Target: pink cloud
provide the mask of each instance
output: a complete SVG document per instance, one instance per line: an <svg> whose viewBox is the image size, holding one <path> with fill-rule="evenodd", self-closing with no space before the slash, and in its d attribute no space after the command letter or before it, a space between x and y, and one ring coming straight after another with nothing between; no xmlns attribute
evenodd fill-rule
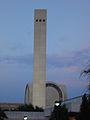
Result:
<svg viewBox="0 0 90 120"><path fill-rule="evenodd" d="M62 72L67 74L74 73L80 70L79 66L67 66L69 67L65 67L61 69Z"/></svg>
<svg viewBox="0 0 90 120"><path fill-rule="evenodd" d="M52 76L55 75L61 75L64 76L62 75L70 74L70 75L75 73L79 71L80 71L80 67L78 66L68 66L66 67L55 67L49 68L47 72L49 75L49 76L52 75Z"/></svg>

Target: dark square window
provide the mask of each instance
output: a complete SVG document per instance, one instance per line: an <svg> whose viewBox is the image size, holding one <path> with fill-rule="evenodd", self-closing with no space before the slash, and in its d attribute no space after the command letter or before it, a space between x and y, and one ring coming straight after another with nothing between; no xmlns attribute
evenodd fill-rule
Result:
<svg viewBox="0 0 90 120"><path fill-rule="evenodd" d="M45 22L45 19L43 19L43 22Z"/></svg>
<svg viewBox="0 0 90 120"><path fill-rule="evenodd" d="M38 22L38 19L36 19L36 22Z"/></svg>

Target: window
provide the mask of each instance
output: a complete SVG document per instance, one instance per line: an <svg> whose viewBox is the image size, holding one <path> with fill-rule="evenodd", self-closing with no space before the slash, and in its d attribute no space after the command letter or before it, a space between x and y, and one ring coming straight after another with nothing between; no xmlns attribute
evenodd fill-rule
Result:
<svg viewBox="0 0 90 120"><path fill-rule="evenodd" d="M45 22L45 19L43 19L43 22Z"/></svg>
<svg viewBox="0 0 90 120"><path fill-rule="evenodd" d="M38 22L38 19L36 19L36 22Z"/></svg>

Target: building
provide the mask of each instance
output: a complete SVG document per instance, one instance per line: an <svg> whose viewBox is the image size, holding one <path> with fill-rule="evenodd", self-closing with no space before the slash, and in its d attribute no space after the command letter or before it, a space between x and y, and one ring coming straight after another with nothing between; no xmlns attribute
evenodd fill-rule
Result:
<svg viewBox="0 0 90 120"><path fill-rule="evenodd" d="M62 84L59 85L53 82L47 82L46 85L46 108L49 108L54 106L56 100L57 101L63 101L67 99L67 93L66 86Z"/></svg>
<svg viewBox="0 0 90 120"><path fill-rule="evenodd" d="M44 9L36 9L34 12L34 60L33 79L33 83L31 84L28 83L26 86L25 92L25 96L24 103L27 104L33 104L35 106L41 107L45 109L47 107L53 107L55 101L58 100L65 100L67 98L67 94L65 85L59 85L59 87L56 83L50 82L46 83L46 33L47 17L47 11Z"/></svg>
<svg viewBox="0 0 90 120"><path fill-rule="evenodd" d="M47 15L47 11L44 9L36 9L34 12L34 65L33 69L34 67L33 76L33 85L32 90L33 88L32 92L33 90L32 95L32 103L34 106L38 106L44 108L45 108L45 91L46 75L46 29Z"/></svg>
<svg viewBox="0 0 90 120"><path fill-rule="evenodd" d="M32 112L18 111L5 111L5 112L7 116L9 118L4 120L48 120L49 119L45 116L44 112ZM27 119L25 119L25 118L26 118Z"/></svg>
<svg viewBox="0 0 90 120"><path fill-rule="evenodd" d="M82 102L82 96L78 96L76 97L64 100L62 103L63 104L65 104L69 112L71 111L72 112L79 112L80 110L80 106Z"/></svg>
<svg viewBox="0 0 90 120"><path fill-rule="evenodd" d="M46 95L45 104L45 108L49 108L54 106L55 101L65 101L63 100L67 99L67 93L66 86L62 84L60 85L55 84L57 83L51 82L47 82L46 85ZM32 104L32 84L29 84L29 82L26 86L24 99L24 103L27 104Z"/></svg>

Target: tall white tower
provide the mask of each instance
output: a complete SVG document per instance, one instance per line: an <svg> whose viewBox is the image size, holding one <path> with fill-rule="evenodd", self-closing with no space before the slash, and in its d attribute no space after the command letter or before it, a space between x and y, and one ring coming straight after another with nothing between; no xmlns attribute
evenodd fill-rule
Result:
<svg viewBox="0 0 90 120"><path fill-rule="evenodd" d="M44 9L36 9L34 12L34 63L33 78L33 90L32 99L32 103L34 106L38 106L44 108L45 108L45 99L46 101L45 97L46 97L45 93L46 89L45 91L46 86L45 88L46 80L46 31L47 15L47 11Z"/></svg>

